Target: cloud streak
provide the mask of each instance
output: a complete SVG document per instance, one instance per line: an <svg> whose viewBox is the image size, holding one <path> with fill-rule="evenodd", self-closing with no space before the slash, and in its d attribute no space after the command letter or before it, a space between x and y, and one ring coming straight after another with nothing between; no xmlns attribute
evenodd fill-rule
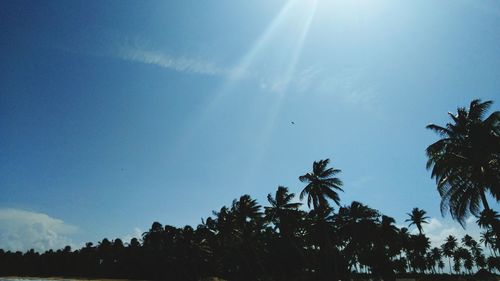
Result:
<svg viewBox="0 0 500 281"><path fill-rule="evenodd" d="M226 76L233 72L231 70L217 66L215 63L186 57L176 57L163 53L155 51L150 51L143 49L126 47L122 47L114 54L117 58L129 61L153 65L163 68L174 70L179 72L209 75L214 76Z"/></svg>
<svg viewBox="0 0 500 281"><path fill-rule="evenodd" d="M49 249L60 249L67 245L74 246L69 236L77 231L76 227L66 223L59 219L51 217L46 214L16 209L0 209L0 248L5 250L18 251L25 251L33 248L38 251L45 251Z"/></svg>

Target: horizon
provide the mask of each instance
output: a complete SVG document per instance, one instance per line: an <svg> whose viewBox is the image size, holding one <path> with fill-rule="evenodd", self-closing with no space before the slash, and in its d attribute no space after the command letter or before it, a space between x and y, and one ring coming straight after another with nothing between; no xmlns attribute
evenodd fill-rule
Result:
<svg viewBox="0 0 500 281"><path fill-rule="evenodd" d="M442 218L439 207L440 199L435 183L426 167L425 148L439 137L424 127L431 122L442 126L450 121L448 114L478 98L495 102L489 112L500 109L500 35L500 4L494 1L476 2L466 0L434 2L291 0L237 2L225 0L214 3L182 2L125 2L5 1L0 4L1 49L0 112L0 248L9 250L48 249L118 238L125 240L142 235L154 221L175 226L196 225L224 205L244 194L249 194L263 206L268 206L266 196L282 184L298 196L304 185L297 178L311 169L313 161L330 158L332 167L343 171L337 176L344 182L344 192L339 193L342 206L358 201L396 219L396 226L406 226L407 214L415 207L424 209L431 218L424 231L436 245L450 234L462 237L466 232L477 239L479 231L472 216L465 230L447 214ZM499 204L489 196L490 207L499 211Z"/></svg>

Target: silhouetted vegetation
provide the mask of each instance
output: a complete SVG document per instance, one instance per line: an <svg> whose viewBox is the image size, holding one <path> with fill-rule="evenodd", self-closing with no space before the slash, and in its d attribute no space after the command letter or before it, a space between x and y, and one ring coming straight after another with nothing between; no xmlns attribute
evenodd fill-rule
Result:
<svg viewBox="0 0 500 281"><path fill-rule="evenodd" d="M0 251L0 275L45 276L72 276L172 280L199 280L213 275L228 280L345 280L355 277L371 277L393 280L398 276L445 274L445 264L449 268L447 273L454 275L471 275L475 273L485 279L492 273L500 272L499 241L499 216L487 203L485 193L489 191L495 200L499 201L500 157L500 115L497 111L482 121L482 117L491 103L474 100L469 109L459 108L457 115L451 115L454 122L443 127L428 125L443 137L427 149L432 177L436 178L438 190L442 198L442 211L450 210L452 217L462 223L469 213L476 216L478 225L484 229L478 242L468 235L460 238L450 235L440 247L434 247L422 229L429 219L424 210L415 207L408 215L408 227L415 226L419 233L413 234L405 227L397 228L394 219L364 204L354 201L347 205L342 205L338 192L343 191L343 182L336 176L342 171L329 167L329 159L314 162L312 171L298 177L305 184L299 199L307 198L308 209L295 199L295 194L282 186L268 196L264 208L249 195L244 195L216 211L195 228L187 226L181 228L154 222L141 239L134 238L129 241L104 239L95 245L89 242L82 249L72 250L69 246L56 251L50 250L41 254L31 250L24 253ZM441 275L440 280L451 280L454 278ZM335 203L337 210L330 203Z"/></svg>

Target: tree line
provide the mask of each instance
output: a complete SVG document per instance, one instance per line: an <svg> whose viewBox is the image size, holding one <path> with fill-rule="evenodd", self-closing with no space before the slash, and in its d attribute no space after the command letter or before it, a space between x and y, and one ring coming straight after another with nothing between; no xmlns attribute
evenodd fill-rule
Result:
<svg viewBox="0 0 500 281"><path fill-rule="evenodd" d="M181 228L154 222L151 227L140 239L134 238L129 241L104 239L95 245L90 242L80 249L74 250L70 247L38 253L33 250L23 253L0 250L0 275L47 276L72 276L172 280L200 280L214 275L227 280L346 280L355 276L369 276L386 280L395 280L396 275L441 274L465 275L479 272L500 273L500 215L489 206L486 195L490 194L497 204L500 198L500 115L498 111L484 117L492 101L473 100L468 108L458 108L457 114L450 114L452 121L444 126L432 125L427 127L439 134L440 139L427 148L428 162L427 166L436 182L441 199L442 214L449 212L453 218L463 225L470 215L475 216L478 224L483 230L479 241L468 235L461 237L448 236L442 245L433 248L422 226L430 221L424 210L415 207L408 214L408 227L397 228L394 219L362 203L355 201L346 205L341 204L339 193L343 191L343 182L337 177L341 171L330 166L330 159L314 161L311 171L297 178L305 185L297 198L287 187L279 186L275 192L268 194L266 206L262 206L249 195L244 195L216 211L195 228L187 226ZM415 226L417 231L414 235L408 228ZM305 199L307 207L301 203Z"/></svg>

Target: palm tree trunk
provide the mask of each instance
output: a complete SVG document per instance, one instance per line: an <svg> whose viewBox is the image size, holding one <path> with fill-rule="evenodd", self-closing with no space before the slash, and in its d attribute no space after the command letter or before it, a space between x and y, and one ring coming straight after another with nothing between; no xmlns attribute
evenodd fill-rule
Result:
<svg viewBox="0 0 500 281"><path fill-rule="evenodd" d="M450 274L452 274L451 260L450 256L449 258L449 264Z"/></svg>
<svg viewBox="0 0 500 281"><path fill-rule="evenodd" d="M484 191L482 192L481 193L481 198L483 206L485 210L490 210L490 208L485 195Z"/></svg>

